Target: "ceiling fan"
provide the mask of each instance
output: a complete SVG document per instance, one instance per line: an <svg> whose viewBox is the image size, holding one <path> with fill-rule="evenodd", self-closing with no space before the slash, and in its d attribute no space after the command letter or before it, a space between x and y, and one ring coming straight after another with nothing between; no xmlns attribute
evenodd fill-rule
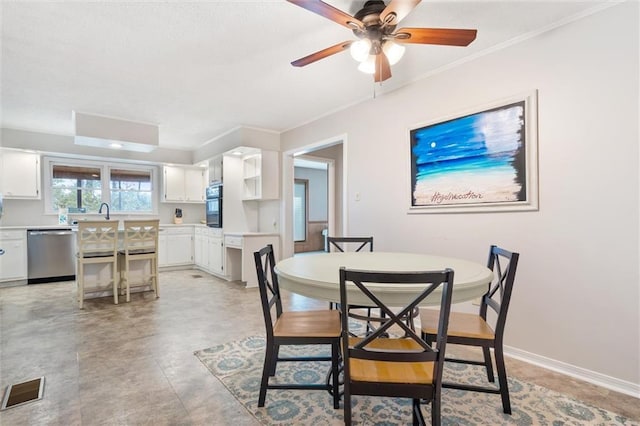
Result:
<svg viewBox="0 0 640 426"><path fill-rule="evenodd" d="M352 30L358 40L345 41L306 56L292 62L293 66L302 67L350 48L352 56L360 62L359 69L364 72L374 74L374 82L381 82L391 77L390 67L398 61L404 52L404 44L429 44L459 46L468 46L476 37L477 29L416 28L403 28L396 30L397 24L410 13L421 0L392 0L387 6L382 0L368 0L361 9L352 16L320 0L286 0L294 4L333 21Z"/></svg>

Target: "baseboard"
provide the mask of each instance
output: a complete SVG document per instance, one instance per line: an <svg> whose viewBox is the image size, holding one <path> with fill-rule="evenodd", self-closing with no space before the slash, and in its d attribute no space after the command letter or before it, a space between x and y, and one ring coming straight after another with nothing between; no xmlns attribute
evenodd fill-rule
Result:
<svg viewBox="0 0 640 426"><path fill-rule="evenodd" d="M640 399L640 384L629 382L566 363L522 350L516 348L505 346L504 351L505 355L541 367L585 381L614 391L635 397Z"/></svg>

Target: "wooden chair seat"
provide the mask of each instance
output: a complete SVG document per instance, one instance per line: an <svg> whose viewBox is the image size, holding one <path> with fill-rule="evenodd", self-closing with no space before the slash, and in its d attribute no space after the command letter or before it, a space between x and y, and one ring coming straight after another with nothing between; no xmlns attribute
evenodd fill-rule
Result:
<svg viewBox="0 0 640 426"><path fill-rule="evenodd" d="M433 384L434 362L399 362L377 361L353 358L350 361L350 375L352 380L364 382L398 383L403 384ZM374 340L367 347L373 349L378 349L381 351L401 351L405 350L409 352L422 351L422 348L412 339L404 339L387 338ZM349 338L349 345L352 347L363 340L359 338Z"/></svg>
<svg viewBox="0 0 640 426"><path fill-rule="evenodd" d="M339 337L341 333L340 316L338 310L326 310L322 311L293 311L283 312L274 325L274 336L279 337Z"/></svg>
<svg viewBox="0 0 640 426"><path fill-rule="evenodd" d="M481 317L477 314L450 312L448 334L449 338L454 337L462 337L492 340L496 337L494 331L488 323ZM439 318L439 311L432 309L422 309L420 313L421 329L428 334L437 334L437 329Z"/></svg>

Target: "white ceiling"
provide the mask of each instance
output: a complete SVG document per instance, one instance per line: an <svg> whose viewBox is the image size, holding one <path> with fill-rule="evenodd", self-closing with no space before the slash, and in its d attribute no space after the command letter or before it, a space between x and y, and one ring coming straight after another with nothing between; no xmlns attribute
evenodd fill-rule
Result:
<svg viewBox="0 0 640 426"><path fill-rule="evenodd" d="M301 68L291 67L290 62L331 45L355 38L346 28L283 0L227 0L191 2L172 1L164 2L87 1L41 2L4 0L0 3L2 24L1 67L1 127L67 135L73 135L72 110L160 125L160 147L193 149L239 126L245 126L281 132L372 96L374 89L373 77L360 73L347 51ZM602 7L606 1L518 1L438 1L424 0L398 27L424 27L477 28L478 38L468 47L408 45L404 58L392 68L393 78L374 88L378 95L398 88L446 65ZM364 2L327 1L352 15Z"/></svg>

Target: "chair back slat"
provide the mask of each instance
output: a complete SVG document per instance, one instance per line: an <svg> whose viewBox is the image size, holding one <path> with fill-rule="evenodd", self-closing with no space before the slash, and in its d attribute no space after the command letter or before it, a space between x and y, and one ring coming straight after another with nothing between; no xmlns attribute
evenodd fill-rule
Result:
<svg viewBox="0 0 640 426"><path fill-rule="evenodd" d="M124 241L123 250L129 254L144 253L153 253L157 252L159 233L159 219L155 219L151 220L124 220Z"/></svg>
<svg viewBox="0 0 640 426"><path fill-rule="evenodd" d="M494 275L494 279L489 285L488 290L482 298L482 302L480 306L480 315L483 319L487 320L487 311L489 307L494 310L497 315L494 328L496 339L501 339L503 334L512 291L519 258L519 253L509 251L496 246L492 245L490 249L489 257L487 267L493 271Z"/></svg>
<svg viewBox="0 0 640 426"><path fill-rule="evenodd" d="M384 272L349 270L341 267L340 274L340 298L341 306L348 306L349 302L348 294L354 287L370 300L369 306L380 308L387 316L383 318L381 326L371 334L351 346L348 342L350 331L350 324L346 310L341 311L345 360L345 368L348 368L348 358L354 358L378 361L407 362L415 362L438 361L444 353L446 342L446 335L451 299L451 288L453 281L453 271L449 269L443 271L429 272ZM442 314L437 343L437 349L428 344L423 338L406 324L406 316L411 314L417 305L439 288L442 292L440 302ZM381 282L387 285L411 283L421 287L419 292L399 310L393 310L376 296L373 287ZM385 333L394 325L400 327L404 332L403 342L410 345L410 349L390 349L385 347ZM434 363L434 367L443 363Z"/></svg>
<svg viewBox="0 0 640 426"><path fill-rule="evenodd" d="M116 256L118 240L118 220L114 221L82 221L78 223L77 240L78 257L95 257Z"/></svg>
<svg viewBox="0 0 640 426"><path fill-rule="evenodd" d="M335 251L342 252L349 251L348 248L351 247L352 249L354 244L360 244L353 251L357 252L364 251L368 245L369 250L367 251L373 252L373 237L327 237L327 252Z"/></svg>
<svg viewBox="0 0 640 426"><path fill-rule="evenodd" d="M270 244L258 251L254 252L254 258L256 269L259 291L260 291L261 303L267 336L273 337L273 327L276 319L282 315L282 304L277 275L273 269L275 265L275 257L272 244ZM273 306L275 306L275 317L272 313Z"/></svg>

